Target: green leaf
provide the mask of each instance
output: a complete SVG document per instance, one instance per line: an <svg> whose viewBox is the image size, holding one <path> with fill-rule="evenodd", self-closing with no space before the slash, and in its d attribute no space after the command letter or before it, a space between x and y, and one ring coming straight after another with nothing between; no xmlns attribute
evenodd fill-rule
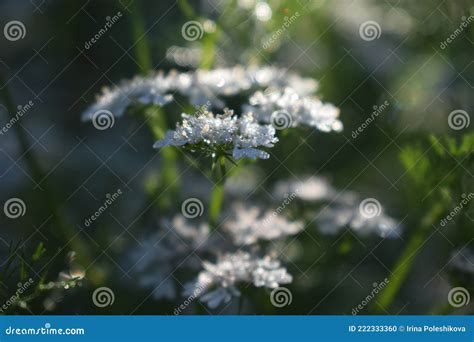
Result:
<svg viewBox="0 0 474 342"><path fill-rule="evenodd" d="M32 261L38 261L41 257L46 251L46 249L44 246L43 242L40 242L36 248L36 249L32 257Z"/></svg>

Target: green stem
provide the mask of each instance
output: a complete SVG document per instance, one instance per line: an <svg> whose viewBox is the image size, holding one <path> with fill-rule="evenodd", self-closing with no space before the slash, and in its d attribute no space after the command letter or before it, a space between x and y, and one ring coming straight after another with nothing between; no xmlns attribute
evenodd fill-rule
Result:
<svg viewBox="0 0 474 342"><path fill-rule="evenodd" d="M40 164L30 148L26 134L23 128L19 123L12 126L14 131L27 165L35 182L41 182L41 188L44 192L44 201L52 215L52 219L56 228L60 233L62 239L69 244L71 248L76 252L80 263L84 265L89 265L92 261L86 244L81 237L77 234L77 230L67 220L61 211L59 203L53 189L41 167ZM13 100L6 86L0 92L2 100L13 119L16 110ZM4 84L4 78L0 74L0 84ZM96 278L93 272L91 275L93 283Z"/></svg>
<svg viewBox="0 0 474 342"><path fill-rule="evenodd" d="M161 174L157 183L150 192L153 197L160 196L160 201L158 201L158 206L163 209L169 208L172 202L171 199L175 197L179 192L179 174L177 164L177 154L175 150L171 148L162 148L160 152L162 160ZM145 113L150 119L148 120L149 126L156 140L162 140L165 136L165 129L162 128L166 126L164 120L165 116L161 107L154 106L147 109ZM166 191L167 195L163 196L162 193Z"/></svg>
<svg viewBox="0 0 474 342"><path fill-rule="evenodd" d="M440 219L445 210L445 205L438 201L431 209L422 220L418 229L410 238L410 239L404 250L396 262L394 270L389 278L388 284L379 295L377 301L379 307L374 309L378 314L387 310L388 310L400 288L404 282L415 260L421 246L425 240L427 235L431 230L433 225L437 223Z"/></svg>
<svg viewBox="0 0 474 342"><path fill-rule="evenodd" d="M159 151L162 158L162 164L160 176L158 180L149 191L153 199L159 196L158 207L162 209L169 208L172 202L173 194L177 194L179 189L179 183L177 161L177 156L176 151L166 148ZM131 21L132 27L132 33L135 40L135 47L134 52L138 61L140 72L147 75L153 68L149 43L146 35L145 24L142 18L137 1L133 2ZM167 127L164 111L158 105L145 109L145 116L149 117L147 123L156 140L160 140L164 138ZM165 189L168 189L170 195L163 196L162 194Z"/></svg>
<svg viewBox="0 0 474 342"><path fill-rule="evenodd" d="M134 53L137 59L141 74L146 74L150 72L153 68L150 49L149 43L146 34L145 25L141 15L140 10L138 6L137 1L133 1L132 8L131 18L132 28L132 34L135 40L134 49Z"/></svg>
<svg viewBox="0 0 474 342"><path fill-rule="evenodd" d="M222 206L224 195L224 186L226 174L225 161L225 156L219 156L214 160L213 164L212 169L214 184L211 196L209 212L209 223L213 229L217 229L217 222ZM220 174L218 169L220 168Z"/></svg>

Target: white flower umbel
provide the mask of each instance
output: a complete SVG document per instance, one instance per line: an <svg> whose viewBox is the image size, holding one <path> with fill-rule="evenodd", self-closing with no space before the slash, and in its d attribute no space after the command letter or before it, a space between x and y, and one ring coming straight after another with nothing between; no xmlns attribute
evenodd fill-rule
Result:
<svg viewBox="0 0 474 342"><path fill-rule="evenodd" d="M133 101L144 104L156 104L162 106L172 101L174 93L178 93L186 97L192 105L199 106L206 105L210 102L212 106L221 109L225 107L224 97L250 92L254 92L259 89L265 89L270 86L279 88L290 87L297 93L302 96L314 93L319 85L315 80L308 78L303 78L286 70L272 67L242 66L237 66L229 68L221 68L210 70L199 70L183 73L179 73L173 70L167 74L158 72L146 77L137 76L130 80L123 81L118 85L108 88L104 88L96 98L96 102L83 113L83 120L91 120L94 114L100 110L107 110L113 113L115 117L121 116Z"/></svg>
<svg viewBox="0 0 474 342"><path fill-rule="evenodd" d="M303 96L295 89L288 87L282 90L271 88L264 92L260 91L256 92L249 100L250 105L243 105L244 112L252 112L256 114L259 121L269 123L276 125L284 125L284 128L294 127L304 125L312 127L324 132L334 131L338 132L342 130L343 126L339 118L339 109L333 105L328 103L323 103L318 97ZM282 124L277 120L285 120Z"/></svg>
<svg viewBox="0 0 474 342"><path fill-rule="evenodd" d="M356 194L351 192L347 192L334 199L332 203L317 214L316 219L320 231L325 234L336 234L346 227L348 227L361 236L368 236L374 234L384 238L396 238L400 236L401 232L401 227L400 223L383 213L383 209L380 205L380 214L372 216L365 215L360 209L360 197Z"/></svg>
<svg viewBox="0 0 474 342"><path fill-rule="evenodd" d="M297 221L293 222L280 215L277 210L270 210L264 211L257 206L245 205L242 203L236 203L233 207L232 217L222 225L224 230L228 232L232 237L235 244L240 245L248 245L256 243L259 240L273 241L287 236L297 234L304 228L304 223Z"/></svg>
<svg viewBox="0 0 474 342"><path fill-rule="evenodd" d="M223 115L216 115L207 111L197 116L193 116L186 114L182 114L183 119L182 123L178 124L174 131L168 131L164 139L156 142L154 148L162 148L168 146L185 146L193 151L200 151L211 154L220 155L224 154L228 155L231 153L233 158L237 160L243 158L247 158L254 159L258 158L265 159L269 158L269 154L259 149L261 147L273 147L278 140L275 136L275 129L270 125L262 125L258 124L251 113L249 113L240 118L234 115L232 110L225 109Z"/></svg>
<svg viewBox="0 0 474 342"><path fill-rule="evenodd" d="M336 191L325 178L314 176L303 176L296 179L291 179L282 181L278 181L275 185L272 193L273 197L279 200L298 198L305 201L316 201L329 200L336 196Z"/></svg>
<svg viewBox="0 0 474 342"><path fill-rule="evenodd" d="M179 215L170 220L164 220L162 223L162 228L159 232L140 241L140 245L133 249L127 256L131 261L132 265L130 272L134 275L135 281L143 288L153 289L153 296L156 300L161 298L174 299L177 295L177 285L175 279L171 276L177 268L191 270L195 271L199 269L201 261L199 254L214 249L213 244L213 237L209 237L209 226L204 223L197 225L191 225L183 216Z"/></svg>
<svg viewBox="0 0 474 342"><path fill-rule="evenodd" d="M184 295L197 293L196 289L200 289L199 294L200 300L205 303L211 308L215 308L222 304L230 302L232 298L240 296L239 285L252 284L257 287L276 288L282 284L287 284L292 282L292 277L283 266L281 267L280 262L268 256L261 258L255 255L243 251L239 251L233 254L226 254L219 258L217 263L203 262L204 271L200 272L196 281L186 285Z"/></svg>
<svg viewBox="0 0 474 342"><path fill-rule="evenodd" d="M82 118L84 121L92 119L95 113L101 110L106 110L111 112L116 117L122 116L129 105L134 101L143 104L154 104L162 106L173 100L172 92L176 91L177 88L185 88L188 83L185 78L181 77L176 73L171 73L165 76L161 71L152 77L146 77L137 76L130 80L123 81L118 85L111 88L103 88L101 93L96 98L96 102L92 105L83 113Z"/></svg>

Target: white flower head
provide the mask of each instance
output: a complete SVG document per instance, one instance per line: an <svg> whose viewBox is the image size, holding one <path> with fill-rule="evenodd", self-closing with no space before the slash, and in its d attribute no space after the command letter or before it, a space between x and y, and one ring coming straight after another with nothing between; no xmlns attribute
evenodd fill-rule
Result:
<svg viewBox="0 0 474 342"><path fill-rule="evenodd" d="M250 245L255 243L259 240L273 241L287 236L297 234L304 228L304 224L299 221L291 222L277 212L279 210L270 210L264 211L257 206L245 205L239 202L233 205L233 214L231 218L224 223L223 227L232 237L235 244Z"/></svg>
<svg viewBox="0 0 474 342"><path fill-rule="evenodd" d="M133 265L131 270L137 282L141 287L153 289L153 298L158 299L164 298L173 299L177 296L177 285L174 278L170 275L179 267L185 269L197 270L200 266L200 259L197 255L210 249L214 241L209 235L209 226L204 223L197 226L191 225L188 222L183 216L179 215L170 220L164 220L162 223L162 230L152 236L148 236L144 239L140 241L140 245L136 248L132 250L128 256L132 261Z"/></svg>
<svg viewBox="0 0 474 342"><path fill-rule="evenodd" d="M319 98L308 96L303 96L292 88L288 87L282 90L269 88L266 92L258 91L249 99L250 105L243 105L244 112L252 112L256 114L259 121L269 123L273 122L274 114L279 112L288 113L289 118L287 119L292 127L303 125L314 127L319 130L325 132L334 131L338 132L342 130L343 126L339 118L339 109L333 105L328 103L323 103Z"/></svg>
<svg viewBox="0 0 474 342"><path fill-rule="evenodd" d="M275 198L281 200L295 197L307 201L315 201L328 200L332 198L336 195L336 191L325 178L314 176L306 176L296 179L291 179L282 181L278 181L275 185L272 193Z"/></svg>
<svg viewBox="0 0 474 342"><path fill-rule="evenodd" d="M240 296L239 285L252 284L257 287L275 288L283 284L287 284L292 282L292 276L281 266L279 261L269 256L265 256L262 258L247 252L239 251L232 254L226 254L220 257L215 264L207 262L203 263L204 270L198 276L196 281L186 285L184 295L195 294L197 289L200 289L198 297L211 308L215 308L222 304L230 302L232 298Z"/></svg>
<svg viewBox="0 0 474 342"><path fill-rule="evenodd" d="M342 194L327 207L317 214L317 221L319 230L325 234L336 234L347 226L361 236L367 236L373 234L377 235L383 238L395 238L400 236L401 226L399 222L383 213L383 208L380 206L380 213L376 216L370 217L361 212L360 207L360 201L359 196L351 192Z"/></svg>
<svg viewBox="0 0 474 342"><path fill-rule="evenodd" d="M291 87L298 95L305 96L313 93L317 90L318 83L313 79L301 77L284 69L272 67L262 67L252 66L244 67L240 65L228 68L219 68L211 70L198 69L194 71L180 73L174 70L166 74L162 72L157 72L148 76L137 76L130 80L123 81L119 84L109 88L104 88L95 101L83 114L83 120L91 120L94 113L100 110L107 110L113 113L115 117L120 117L133 101L144 104L154 104L162 106L172 101L174 93L178 93L186 97L192 105L198 106L210 103L213 107L221 109L225 107L225 101L221 98L248 92L254 92L259 89L264 89L270 86L278 88Z"/></svg>
<svg viewBox="0 0 474 342"><path fill-rule="evenodd" d="M278 140L275 136L275 129L269 125L261 125L257 123L253 116L249 113L240 118L234 115L232 110L225 109L223 115L216 115L207 111L197 116L193 116L186 114L182 114L183 119L182 123L178 124L174 131L168 131L164 139L155 143L154 147L159 148L170 146L185 146L192 150L200 150L205 152L218 153L229 153L231 150L233 158L237 160L244 157L254 159L258 158L265 159L269 157L268 153L259 149L262 147L273 147Z"/></svg>

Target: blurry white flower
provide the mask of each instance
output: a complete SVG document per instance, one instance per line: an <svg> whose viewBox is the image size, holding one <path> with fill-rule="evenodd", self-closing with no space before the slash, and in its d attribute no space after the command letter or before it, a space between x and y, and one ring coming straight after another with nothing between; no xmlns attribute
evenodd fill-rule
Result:
<svg viewBox="0 0 474 342"><path fill-rule="evenodd" d="M315 176L306 176L298 179L294 179L282 181L278 181L275 185L272 194L276 199L280 200L292 197L295 197L307 201L315 201L328 200L334 197L336 193L335 189L324 178Z"/></svg>
<svg viewBox="0 0 474 342"><path fill-rule="evenodd" d="M378 216L370 217L363 215L359 207L360 203L358 196L352 193L341 194L341 200L338 199L335 203L332 203L317 214L318 229L325 234L336 234L347 226L357 233L363 236L374 234L384 238L395 238L400 236L400 223L383 213L383 208L380 207L381 212Z"/></svg>
<svg viewBox="0 0 474 342"><path fill-rule="evenodd" d="M291 125L294 127L304 125L314 127L324 132L334 131L338 132L342 130L343 126L339 118L339 109L333 105L328 103L324 103L319 99L315 97L302 96L294 89L288 87L283 90L275 89L270 89L264 92L260 91L256 92L249 100L250 105L243 105L244 112L252 112L256 114L259 121L270 123L272 122L272 115L276 112L282 111L289 114L291 118Z"/></svg>
<svg viewBox="0 0 474 342"><path fill-rule="evenodd" d="M178 82L186 80L181 80L176 73L170 73L167 77L162 73L157 73L152 77L145 77L137 76L131 80L121 82L120 85L110 88L103 88L101 93L96 98L96 102L83 113L82 118L84 121L91 120L96 112L100 110L106 110L112 112L115 117L119 117L123 115L127 107L134 101L146 104L156 104L162 106L172 101L173 97L170 93L174 89L179 87Z"/></svg>
<svg viewBox="0 0 474 342"><path fill-rule="evenodd" d="M197 270L201 264L198 254L208 249L213 240L209 238L209 228L207 224L202 224L198 226L190 226L182 215L178 215L171 221L163 221L163 229L154 235L147 237L141 241L141 245L134 249L128 257L132 260L133 265L132 270L134 277L141 287L154 289L153 296L156 300L162 298L174 299L177 295L175 280L171 275L178 268L190 269Z"/></svg>
<svg viewBox="0 0 474 342"><path fill-rule="evenodd" d="M199 296L201 301L205 303L211 308L215 308L222 304L230 302L233 297L241 296L237 285L245 285L252 284L257 287L262 287L275 288L282 284L287 284L292 282L292 276L281 266L279 261L275 260L268 256L262 258L246 252L239 251L233 254L226 254L220 257L215 265L206 261L203 264L204 270L200 272L196 281L186 285L184 295L196 293L196 289L201 289Z"/></svg>
<svg viewBox="0 0 474 342"><path fill-rule="evenodd" d="M250 113L240 118L233 115L233 111L225 109L223 115L216 115L207 111L198 116L182 115L183 119L182 123L177 125L175 131L168 131L164 139L155 143L154 147L159 148L170 146L186 146L193 150L199 150L210 153L228 153L232 150L232 155L234 159L246 158L257 159L255 158L267 159L270 155L256 147L273 147L278 140L275 136L275 129L269 125L259 125Z"/></svg>
<svg viewBox="0 0 474 342"><path fill-rule="evenodd" d="M270 210L264 211L257 206L245 205L241 202L234 204L232 211L232 217L223 224L223 228L231 235L235 244L249 245L255 243L259 240L265 240L269 241L278 239L290 235L296 234L304 228L304 224L299 221L292 222L288 220L275 211Z"/></svg>

